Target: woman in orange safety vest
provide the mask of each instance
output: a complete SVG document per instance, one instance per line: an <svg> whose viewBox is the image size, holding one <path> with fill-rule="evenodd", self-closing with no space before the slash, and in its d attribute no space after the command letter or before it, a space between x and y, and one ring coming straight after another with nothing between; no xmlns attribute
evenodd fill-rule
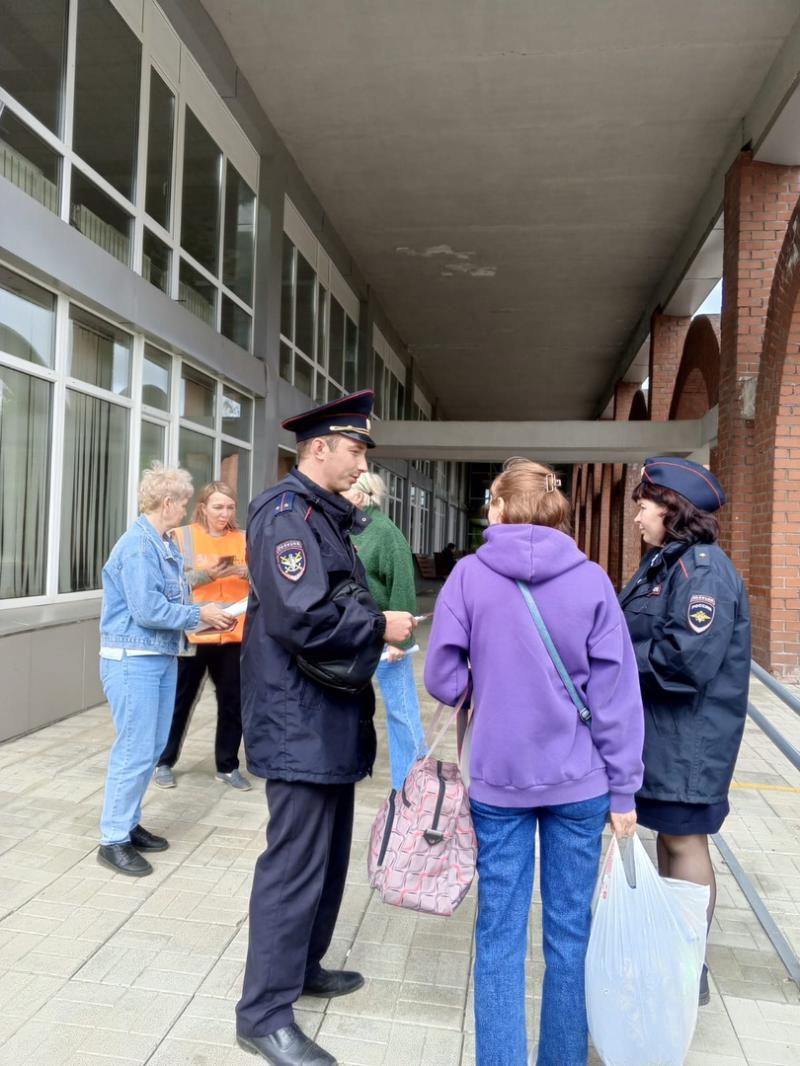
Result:
<svg viewBox="0 0 800 1066"><path fill-rule="evenodd" d="M233 629L186 634L196 654L179 658L175 708L169 738L154 773L155 784L164 788L174 787L176 782L172 769L177 761L192 711L207 670L215 686L218 709L215 744L216 778L240 790L249 790L252 784L240 773L238 754L242 738L239 661L244 622L244 612ZM234 492L225 482L215 481L206 485L200 493L191 524L174 530L174 535L184 558L184 568L196 604L215 603L230 607L247 597L249 590L249 577L246 564L244 532L238 528L235 517L236 501Z"/></svg>

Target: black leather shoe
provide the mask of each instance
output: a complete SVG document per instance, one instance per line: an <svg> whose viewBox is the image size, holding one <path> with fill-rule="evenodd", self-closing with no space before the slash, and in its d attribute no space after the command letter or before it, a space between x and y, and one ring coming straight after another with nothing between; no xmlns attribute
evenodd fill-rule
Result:
<svg viewBox="0 0 800 1066"><path fill-rule="evenodd" d="M360 973L352 971L320 969L314 976L307 976L301 995L324 998L333 998L351 993L364 986L364 978Z"/></svg>
<svg viewBox="0 0 800 1066"><path fill-rule="evenodd" d="M237 1033L237 1042L244 1050L259 1055L272 1066L337 1066L337 1060L303 1033L297 1024L293 1023L265 1036L257 1036L247 1037Z"/></svg>
<svg viewBox="0 0 800 1066"><path fill-rule="evenodd" d="M701 975L698 1002L699 1006L704 1006L709 1004L710 1000L710 991L708 981L708 967L704 964Z"/></svg>
<svg viewBox="0 0 800 1066"><path fill-rule="evenodd" d="M100 845L97 854L97 862L127 876L139 877L146 876L152 873L153 869L149 862L129 843L119 844Z"/></svg>
<svg viewBox="0 0 800 1066"><path fill-rule="evenodd" d="M145 829L141 825L137 825L130 831L130 843L139 851L163 851L169 849L169 842L164 838L151 833Z"/></svg>

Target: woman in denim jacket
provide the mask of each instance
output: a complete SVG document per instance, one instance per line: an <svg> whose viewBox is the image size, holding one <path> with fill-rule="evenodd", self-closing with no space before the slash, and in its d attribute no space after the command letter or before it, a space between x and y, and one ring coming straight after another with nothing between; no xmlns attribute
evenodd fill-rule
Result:
<svg viewBox="0 0 800 1066"><path fill-rule="evenodd" d="M165 850L169 843L140 826L142 797L169 732L175 696L178 653L183 649L183 630L192 630L204 625L223 630L236 622L216 604L193 605L183 571L183 556L167 534L183 520L192 491L192 480L187 471L155 463L143 475L138 494L140 516L115 545L102 571L103 599L100 623L100 677L111 709L116 735L109 759L102 816L98 862L129 876L144 876L152 872L152 866L139 852Z"/></svg>

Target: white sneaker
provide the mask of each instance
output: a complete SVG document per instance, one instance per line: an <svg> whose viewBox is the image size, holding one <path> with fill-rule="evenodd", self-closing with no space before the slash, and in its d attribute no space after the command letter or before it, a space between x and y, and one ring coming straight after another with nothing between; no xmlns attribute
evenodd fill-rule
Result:
<svg viewBox="0 0 800 1066"><path fill-rule="evenodd" d="M156 786L162 788L171 788L176 787L175 777L171 767L165 764L156 766L153 779Z"/></svg>
<svg viewBox="0 0 800 1066"><path fill-rule="evenodd" d="M228 773L217 772L215 776L217 780L223 781L238 790L244 791L248 791L252 789L252 785L250 781L242 775L238 768Z"/></svg>

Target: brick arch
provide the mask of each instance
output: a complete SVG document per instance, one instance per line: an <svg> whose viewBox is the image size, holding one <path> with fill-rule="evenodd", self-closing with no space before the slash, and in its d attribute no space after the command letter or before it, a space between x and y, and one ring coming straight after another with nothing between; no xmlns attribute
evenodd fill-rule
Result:
<svg viewBox="0 0 800 1066"><path fill-rule="evenodd" d="M752 475L753 518L749 589L751 601L754 658L779 675L795 678L800 675L800 482L797 478L800 465L800 437L796 436L800 417L800 200L789 222L772 281L758 375L753 442L755 459Z"/></svg>
<svg viewBox="0 0 800 1066"><path fill-rule="evenodd" d="M668 420L700 418L719 403L720 356L720 315L711 316L701 315L693 320L685 338L681 360L675 382Z"/></svg>
<svg viewBox="0 0 800 1066"><path fill-rule="evenodd" d="M640 388L633 397L627 421L640 421L649 420L649 412L647 399Z"/></svg>

